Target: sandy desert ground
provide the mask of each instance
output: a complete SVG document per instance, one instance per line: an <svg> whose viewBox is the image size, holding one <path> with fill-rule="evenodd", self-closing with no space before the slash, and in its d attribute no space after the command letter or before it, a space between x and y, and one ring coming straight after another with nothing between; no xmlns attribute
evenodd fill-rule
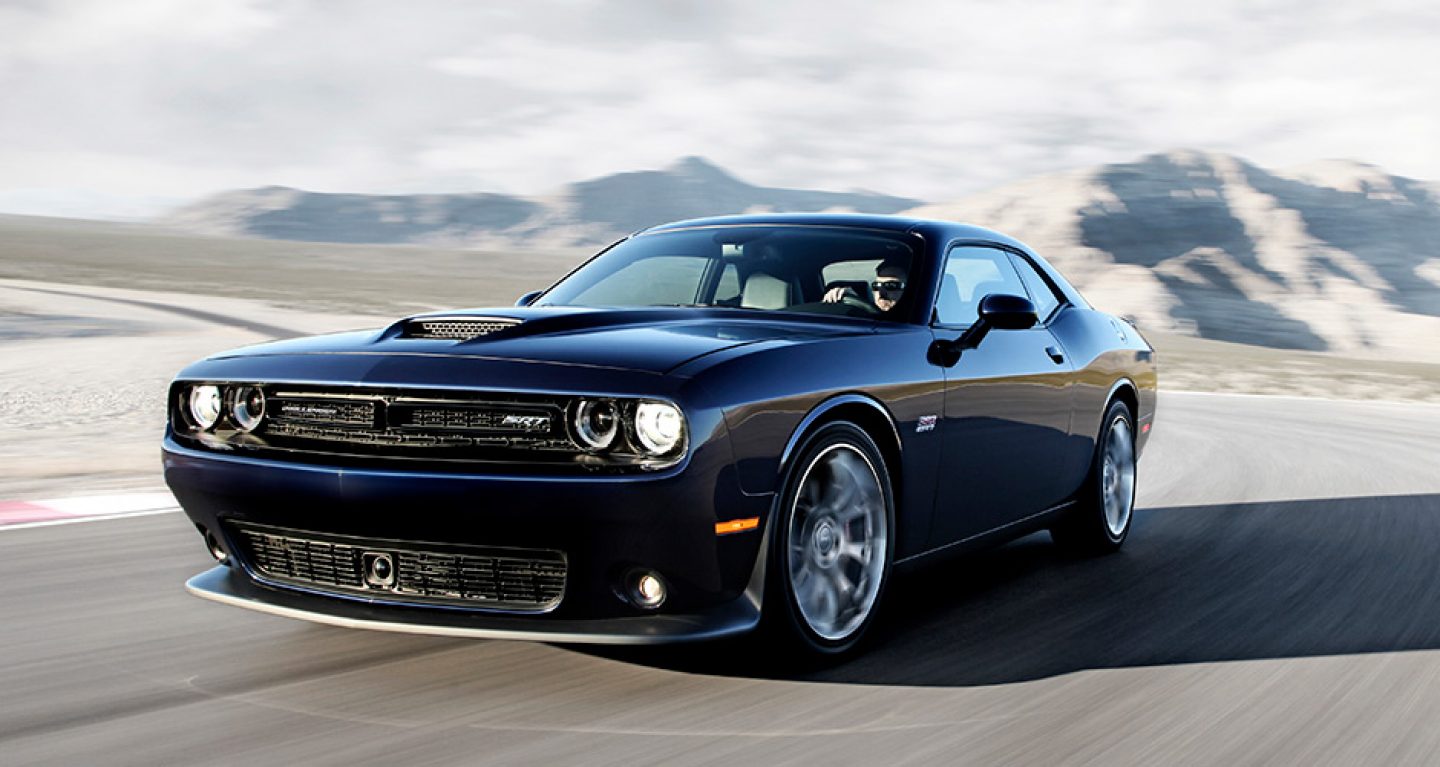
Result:
<svg viewBox="0 0 1440 767"><path fill-rule="evenodd" d="M0 436L0 500L47 497L160 487L159 452L168 382L185 364L215 351L274 338L374 326L384 318L297 311L248 300L10 280L0 281Z"/></svg>

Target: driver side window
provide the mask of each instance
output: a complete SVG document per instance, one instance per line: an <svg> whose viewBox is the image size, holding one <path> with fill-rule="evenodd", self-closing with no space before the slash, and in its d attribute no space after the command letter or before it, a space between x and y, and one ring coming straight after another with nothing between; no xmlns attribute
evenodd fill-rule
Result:
<svg viewBox="0 0 1440 767"><path fill-rule="evenodd" d="M937 321L943 325L963 326L972 324L978 318L978 307L981 299L990 294L1006 294L1025 297L1027 293L1012 265L1006 252L983 246L958 246L950 250L935 306Z"/></svg>

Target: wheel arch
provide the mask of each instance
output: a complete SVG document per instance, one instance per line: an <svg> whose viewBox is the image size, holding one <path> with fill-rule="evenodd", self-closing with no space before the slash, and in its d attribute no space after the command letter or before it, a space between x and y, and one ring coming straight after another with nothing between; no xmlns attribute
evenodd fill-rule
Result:
<svg viewBox="0 0 1440 767"><path fill-rule="evenodd" d="M889 478L894 507L892 513L893 534L897 534L902 521L903 450L899 427L891 413L882 403L870 396L858 393L847 393L833 396L813 407L793 430L780 456L779 472L775 480L777 502L784 488L785 476L792 459L808 437L816 430L830 423L841 421L851 422L868 434L879 449Z"/></svg>
<svg viewBox="0 0 1440 767"><path fill-rule="evenodd" d="M901 520L900 508L901 488L900 484L902 451L898 424L888 410L877 400L861 393L847 393L833 396L814 406L792 430L779 456L771 506L763 527L760 549L745 594L758 613L764 610L769 553L777 521L783 514L780 507L783 501L786 477L792 460L810 435L827 424L843 421L853 423L873 439L880 451L890 478L892 498L894 503L891 538L895 539Z"/></svg>
<svg viewBox="0 0 1440 767"><path fill-rule="evenodd" d="M1117 550L1127 537L1134 506L1134 474L1131 475L1130 506L1122 532L1116 534L1108 528L1101 530L1095 526L1104 524L1105 507L1101 496L1102 490L1098 472L1100 468L1109 424L1108 417L1116 403L1124 403L1130 411L1131 427L1136 429L1139 390L1130 378L1121 378L1112 385L1105 398L1093 447L1092 456L1084 480L1072 498L1072 502L1056 519L1050 528L1052 539L1063 549L1082 554L1099 554ZM1131 459L1138 458L1138 445Z"/></svg>
<svg viewBox="0 0 1440 767"><path fill-rule="evenodd" d="M1130 378L1126 377L1115 382L1106 397L1101 413L1102 419L1111 406L1117 399L1124 402L1129 409L1132 421L1139 420L1139 402L1138 387Z"/></svg>
<svg viewBox="0 0 1440 767"><path fill-rule="evenodd" d="M854 393L837 395L822 402L813 408L794 429L781 453L779 462L780 474L776 480L776 489L783 487L784 475L792 458L809 435L826 424L838 421L850 421L868 434L880 450L891 484L896 506L900 505L900 478L902 474L902 445L898 426L890 412L877 400L863 394Z"/></svg>
<svg viewBox="0 0 1440 767"><path fill-rule="evenodd" d="M772 628L788 620L804 620L790 614L789 608L782 604L777 614L771 600L777 598L783 603L787 598L773 590L777 583L770 575L775 537L785 535L779 527L785 522L786 511L783 507L788 493L789 475L807 444L819 431L832 424L844 423L859 429L871 439L878 450L889 482L891 499L888 564L883 572L893 571L899 527L902 523L901 502L902 444L898 425L894 417L880 401L862 393L846 393L829 397L812 408L793 429L781 451L775 491L762 538L761 551L745 595L763 618ZM864 638L859 634L853 634L837 647L823 650L823 654L844 653ZM871 610L877 609L890 576L886 574Z"/></svg>

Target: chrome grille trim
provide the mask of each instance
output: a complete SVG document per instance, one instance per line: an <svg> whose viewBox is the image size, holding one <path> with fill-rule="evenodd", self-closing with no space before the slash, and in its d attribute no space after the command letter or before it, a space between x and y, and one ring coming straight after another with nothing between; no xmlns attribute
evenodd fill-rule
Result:
<svg viewBox="0 0 1440 767"><path fill-rule="evenodd" d="M359 427L375 427L378 404L375 400L337 400L301 394L277 396L272 399L270 420L272 424L305 424L328 427L350 426Z"/></svg>
<svg viewBox="0 0 1440 767"><path fill-rule="evenodd" d="M402 337L409 338L440 339L462 341L490 334L520 324L521 320L499 317L437 317L418 319L407 321L404 326Z"/></svg>
<svg viewBox="0 0 1440 767"><path fill-rule="evenodd" d="M578 450L566 433L565 403L541 398L512 399L501 395L470 399L440 395L429 397L415 391L334 392L316 388L288 386L266 392L271 415L254 436L269 448L319 452L343 451L348 444L366 455L404 457L476 457L474 451L503 451L514 459L560 453L573 454Z"/></svg>
<svg viewBox="0 0 1440 767"><path fill-rule="evenodd" d="M371 446L388 446L406 448L510 448L529 451L563 451L572 454L577 448L567 439L551 439L537 438L520 441L501 435L469 434L461 432L435 432L429 433L401 430L362 429L273 422L267 426L265 434L270 437ZM287 442L288 449L305 450L303 446L290 447Z"/></svg>
<svg viewBox="0 0 1440 767"><path fill-rule="evenodd" d="M228 523L240 545L243 563L258 580L344 596L360 596L371 600L401 604L429 604L515 612L544 612L555 609L563 598L568 570L564 553L555 550L484 547L358 538L233 522ZM395 569L394 585L386 588L367 585L364 572L364 556L379 553L391 556Z"/></svg>
<svg viewBox="0 0 1440 767"><path fill-rule="evenodd" d="M389 424L394 428L409 429L455 431L475 431L493 434L551 434L557 425L563 425L563 413L554 407L526 407L512 404L431 402L417 404L410 402L397 401L389 406Z"/></svg>

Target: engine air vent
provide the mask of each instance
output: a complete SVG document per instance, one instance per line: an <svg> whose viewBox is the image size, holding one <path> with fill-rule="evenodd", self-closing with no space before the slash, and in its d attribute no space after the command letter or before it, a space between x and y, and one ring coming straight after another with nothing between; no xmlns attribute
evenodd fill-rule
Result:
<svg viewBox="0 0 1440 767"><path fill-rule="evenodd" d="M519 324L521 320L499 317L433 317L407 321L401 337L410 338L437 339L461 341L468 340L493 333Z"/></svg>

